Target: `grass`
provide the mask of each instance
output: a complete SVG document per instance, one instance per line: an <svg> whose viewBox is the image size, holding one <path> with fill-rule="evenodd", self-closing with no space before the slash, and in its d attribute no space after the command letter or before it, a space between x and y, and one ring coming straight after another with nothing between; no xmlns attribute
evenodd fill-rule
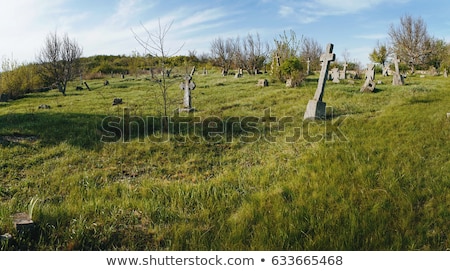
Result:
<svg viewBox="0 0 450 271"><path fill-rule="evenodd" d="M328 120L303 124L302 119L308 100L312 98L317 84L317 77L309 77L301 87L289 89L280 83L270 82L269 88L256 87L257 80L266 76L222 77L217 71L206 76L194 75L197 87L193 92L193 104L197 111L194 116L181 115L187 123L179 134L173 129L162 142L139 136L134 128L125 142L102 143L102 120L106 117L122 117L124 108L128 108L131 117L158 116L157 106L148 80L144 78L110 79L110 86L104 87L101 80L88 81L92 91L69 90L66 97L54 92L32 94L21 100L0 104L0 233L15 233L10 215L26 210L33 196L40 199L33 212L36 229L32 234L15 238L1 245L1 250L446 250L450 248L450 120L445 117L450 108L449 82L443 77L407 77L406 86L392 86L389 78L381 78L376 93L359 93L362 80L353 85L343 81L339 84L327 83L324 98L328 106ZM274 130L268 131L267 117L287 120L282 128L272 124ZM174 80L172 95L182 97L178 86L180 77ZM113 97L123 98L125 105L111 106ZM232 128L235 134L223 133L207 134L212 131ZM248 126L235 127L232 123L236 119L247 122ZM40 104L50 104L51 110L37 110ZM218 130L204 128L211 121ZM198 120L205 122L198 129Z"/></svg>

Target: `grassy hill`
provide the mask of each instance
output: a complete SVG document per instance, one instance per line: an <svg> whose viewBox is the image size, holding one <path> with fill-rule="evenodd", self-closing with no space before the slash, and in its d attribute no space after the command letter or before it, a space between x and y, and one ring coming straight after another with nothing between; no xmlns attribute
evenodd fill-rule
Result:
<svg viewBox="0 0 450 271"><path fill-rule="evenodd" d="M303 86L291 89L273 81L266 88L256 87L257 80L266 76L223 77L212 70L208 75L194 75L197 87L193 92L193 106L198 110L192 115L183 113L170 119L176 124L168 133L148 132L150 116L159 117L153 88L145 77L109 78L110 86L103 86L103 80L87 81L93 91L75 91L75 83L64 97L56 91L31 94L20 100L0 104L0 234L11 232L15 238L0 244L1 250L328 250L445 250L450 248L450 120L445 116L450 110L449 80L442 77L407 77L405 86L391 86L390 78L383 78L375 93L359 93L363 81L327 83L324 99L327 104L327 121L302 123L303 113L317 86L317 76L308 77ZM14 230L11 214L24 212L33 197L39 199L32 214L37 228L30 234L19 234ZM131 123L126 135L110 136L104 119L115 121L109 128ZM170 90L173 97L183 97L177 85L183 80L179 76ZM123 98L124 105L111 106L114 97ZM40 104L49 104L51 109L37 109Z"/></svg>

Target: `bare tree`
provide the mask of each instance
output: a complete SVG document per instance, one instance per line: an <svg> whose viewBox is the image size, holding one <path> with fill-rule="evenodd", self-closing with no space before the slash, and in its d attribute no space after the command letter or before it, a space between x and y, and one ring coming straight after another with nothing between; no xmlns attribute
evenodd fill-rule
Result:
<svg viewBox="0 0 450 271"><path fill-rule="evenodd" d="M233 59L233 42L231 38L229 38L225 40L220 37L215 39L211 42L211 54L212 58L216 61L219 66L223 68L226 74L231 66Z"/></svg>
<svg viewBox="0 0 450 271"><path fill-rule="evenodd" d="M139 36L136 32L132 31L137 42L142 46L145 51L144 55L150 56L153 58L157 58L161 71L159 76L154 76L154 82L159 86L159 91L155 97L156 102L162 107L160 114L161 113L165 120L168 115L169 107L176 103L178 100L170 95L169 88L172 84L172 83L169 77L171 69L167 68L169 58L175 55L180 51L184 44L178 48L175 52L170 52L165 43L167 35L168 34L173 23L173 21L165 25L161 25L161 21L158 21L158 28L156 33L152 33L142 24L141 24L145 34L143 36ZM167 123L163 124L167 126Z"/></svg>
<svg viewBox="0 0 450 271"><path fill-rule="evenodd" d="M409 64L412 73L414 73L415 67L417 65L424 64L428 56L431 52L432 39L428 33L426 24L421 17L416 19L408 15L406 15L400 18L400 25L396 27L393 25L390 26L389 35L395 52L398 56Z"/></svg>
<svg viewBox="0 0 450 271"><path fill-rule="evenodd" d="M301 55L304 60L308 60L309 58L311 65L311 69L316 69L320 68L320 57L323 53L323 50L321 45L315 40L314 39L305 37L302 41L301 50Z"/></svg>
<svg viewBox="0 0 450 271"><path fill-rule="evenodd" d="M243 63L245 63L244 68L251 74L255 74L255 70L262 68L269 52L269 47L268 43L263 43L260 38L260 35L257 33L255 37L251 34L246 35L248 36L243 41L242 49L243 53Z"/></svg>
<svg viewBox="0 0 450 271"><path fill-rule="evenodd" d="M75 40L71 40L67 34L65 34L60 38L56 32L47 35L44 46L41 50L37 58L40 67L41 67L40 73L45 83L56 83L60 92L65 96L67 83L75 78L81 72L80 63L80 58L82 54L82 49Z"/></svg>

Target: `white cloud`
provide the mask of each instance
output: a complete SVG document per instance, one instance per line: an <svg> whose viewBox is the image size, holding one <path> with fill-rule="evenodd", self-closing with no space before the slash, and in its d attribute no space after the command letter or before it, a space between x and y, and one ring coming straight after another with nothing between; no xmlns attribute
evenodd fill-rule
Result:
<svg viewBox="0 0 450 271"><path fill-rule="evenodd" d="M316 21L325 16L344 15L358 13L365 10L369 10L377 7L383 4L407 3L411 0L342 0L339 1L335 0L327 0L299 1L281 0L279 14L284 17L288 17L295 13L299 19L300 22L304 23L308 23Z"/></svg>

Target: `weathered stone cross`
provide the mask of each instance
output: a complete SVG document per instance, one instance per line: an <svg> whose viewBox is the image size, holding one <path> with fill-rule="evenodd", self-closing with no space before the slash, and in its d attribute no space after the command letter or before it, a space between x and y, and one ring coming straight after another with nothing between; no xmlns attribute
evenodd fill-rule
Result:
<svg viewBox="0 0 450 271"><path fill-rule="evenodd" d="M328 77L328 71L330 63L330 62L335 60L335 54L331 52L333 52L333 44L328 44L327 46L326 53L322 54L320 58L321 64L322 66L320 74L319 79L318 85L315 93L314 100L321 101L323 97L325 85Z"/></svg>
<svg viewBox="0 0 450 271"><path fill-rule="evenodd" d="M317 88L313 99L308 102L307 108L304 115L304 119L324 119L326 115L326 103L322 102L322 97L323 99L325 85L328 77L328 71L330 62L335 60L335 55L333 52L333 44L328 44L327 48L325 53L321 55L320 59L322 68L321 69L320 75Z"/></svg>
<svg viewBox="0 0 450 271"><path fill-rule="evenodd" d="M195 84L192 80L192 78L190 75L186 75L184 78L185 80L186 81L180 84L180 89L184 90L183 104L183 108L180 109L181 112L191 112L195 109L193 107L192 109L191 98L191 91L195 89L196 85Z"/></svg>

